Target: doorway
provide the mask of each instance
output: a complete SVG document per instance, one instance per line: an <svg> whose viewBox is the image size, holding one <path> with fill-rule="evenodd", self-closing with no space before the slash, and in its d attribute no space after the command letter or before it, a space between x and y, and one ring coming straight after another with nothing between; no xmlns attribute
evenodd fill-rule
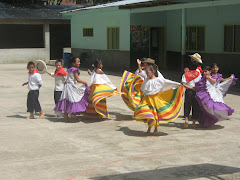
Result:
<svg viewBox="0 0 240 180"><path fill-rule="evenodd" d="M165 41L165 28L163 27L152 27L150 28L150 32L149 57L150 57L155 60L155 62L161 69L165 69L166 67L166 58Z"/></svg>
<svg viewBox="0 0 240 180"><path fill-rule="evenodd" d="M59 59L63 59L63 48L67 47L71 47L71 29L70 24L50 24L50 59L53 60Z"/></svg>

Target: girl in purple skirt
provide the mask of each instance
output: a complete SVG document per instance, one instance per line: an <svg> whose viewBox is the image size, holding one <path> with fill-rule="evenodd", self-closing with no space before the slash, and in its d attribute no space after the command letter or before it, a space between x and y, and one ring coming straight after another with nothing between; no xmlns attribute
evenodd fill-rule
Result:
<svg viewBox="0 0 240 180"><path fill-rule="evenodd" d="M54 109L58 115L64 113L64 118L68 119L71 123L75 120L69 118L68 114L75 115L85 111L88 105L88 102L87 102L90 91L89 86L88 88L87 82L79 79L80 72L79 68L80 64L80 59L78 58L72 57L70 60L70 64L68 68L67 73L68 73L66 83L65 82L63 93L62 91L61 97ZM77 83L81 83L80 85Z"/></svg>
<svg viewBox="0 0 240 180"><path fill-rule="evenodd" d="M233 75L228 78L224 80L223 80L221 75L217 74L218 73L214 70L212 75L211 73L210 66L206 66L203 71L203 76L200 81L197 82L195 86L196 96L196 98L200 106L200 110L198 120L199 124L203 127L209 127L213 125L217 122L221 120L227 119L234 111L235 110L228 106L224 103L223 98L226 94L231 86L235 85L237 79Z"/></svg>

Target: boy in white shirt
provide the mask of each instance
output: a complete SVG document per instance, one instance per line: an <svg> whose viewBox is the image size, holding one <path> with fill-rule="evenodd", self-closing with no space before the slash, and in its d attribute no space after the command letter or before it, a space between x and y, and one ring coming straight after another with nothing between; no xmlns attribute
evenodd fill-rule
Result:
<svg viewBox="0 0 240 180"><path fill-rule="evenodd" d="M46 71L49 75L55 78L55 82L54 97L55 105L57 104L61 96L62 92L64 88L64 84L66 80L67 76L67 74L64 70L62 65L62 61L61 59L57 59L55 62L55 66L56 68L55 73L51 73L48 71Z"/></svg>
<svg viewBox="0 0 240 180"><path fill-rule="evenodd" d="M34 119L34 112L40 112L40 115L38 119L42 119L45 114L42 110L38 99L39 95L39 90L42 85L42 80L41 76L35 68L35 64L33 62L29 62L27 65L27 68L29 72L29 78L28 82L22 84L24 85L21 86L28 85L28 86L29 91L27 101L27 112L30 112L30 116L25 119Z"/></svg>

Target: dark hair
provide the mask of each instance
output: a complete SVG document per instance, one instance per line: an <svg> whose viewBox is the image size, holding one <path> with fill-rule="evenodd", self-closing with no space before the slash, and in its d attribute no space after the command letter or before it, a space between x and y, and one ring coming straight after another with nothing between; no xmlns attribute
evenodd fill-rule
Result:
<svg viewBox="0 0 240 180"><path fill-rule="evenodd" d="M205 66L203 70L211 71L210 70L212 69L208 66Z"/></svg>
<svg viewBox="0 0 240 180"><path fill-rule="evenodd" d="M214 63L211 65L211 69L215 67L213 66L217 66L218 67L217 63Z"/></svg>
<svg viewBox="0 0 240 180"><path fill-rule="evenodd" d="M68 64L68 69L72 67L73 63L75 63L77 61L75 60L79 58L77 57L70 57L69 66Z"/></svg>
<svg viewBox="0 0 240 180"><path fill-rule="evenodd" d="M140 59L140 61L144 61L148 59L145 57L144 57Z"/></svg>
<svg viewBox="0 0 240 180"><path fill-rule="evenodd" d="M31 61L29 63L28 61L27 68L31 65L33 65L35 68L35 64Z"/></svg>
<svg viewBox="0 0 240 180"><path fill-rule="evenodd" d="M153 64L151 64L146 68L153 72L156 77L158 77L158 74L157 69L158 71L157 65Z"/></svg>
<svg viewBox="0 0 240 180"><path fill-rule="evenodd" d="M198 66L198 62L195 60L191 60L193 61L190 61L189 69L192 70L196 70Z"/></svg>
<svg viewBox="0 0 240 180"><path fill-rule="evenodd" d="M93 64L95 68L98 68L99 64L103 63L102 62L102 61L97 59L93 62L95 63Z"/></svg>
<svg viewBox="0 0 240 180"><path fill-rule="evenodd" d="M62 65L63 60L61 59L56 59L55 64L56 66L56 63L60 62Z"/></svg>

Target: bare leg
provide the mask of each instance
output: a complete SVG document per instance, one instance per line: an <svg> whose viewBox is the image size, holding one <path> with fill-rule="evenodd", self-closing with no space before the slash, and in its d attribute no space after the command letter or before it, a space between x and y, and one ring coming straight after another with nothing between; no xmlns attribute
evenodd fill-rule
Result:
<svg viewBox="0 0 240 180"><path fill-rule="evenodd" d="M188 126L188 117L185 117L184 129L185 128L189 127Z"/></svg>
<svg viewBox="0 0 240 180"><path fill-rule="evenodd" d="M153 133L155 135L159 134L158 133L158 127L156 125Z"/></svg>
<svg viewBox="0 0 240 180"><path fill-rule="evenodd" d="M68 113L64 113L63 117L68 120L70 119L68 115Z"/></svg>
<svg viewBox="0 0 240 180"><path fill-rule="evenodd" d="M25 119L34 119L34 114L32 113L30 113L30 116Z"/></svg>
<svg viewBox="0 0 240 180"><path fill-rule="evenodd" d="M42 110L40 113L40 117L39 115L38 119L42 119L44 116L45 114Z"/></svg>
<svg viewBox="0 0 240 180"><path fill-rule="evenodd" d="M193 120L192 128L196 128L195 120Z"/></svg>
<svg viewBox="0 0 240 180"><path fill-rule="evenodd" d="M77 122L76 120L76 116L75 115L71 115L70 119L68 120L72 123Z"/></svg>
<svg viewBox="0 0 240 180"><path fill-rule="evenodd" d="M148 129L146 133L149 134L150 134L151 130L151 127L148 127Z"/></svg>

